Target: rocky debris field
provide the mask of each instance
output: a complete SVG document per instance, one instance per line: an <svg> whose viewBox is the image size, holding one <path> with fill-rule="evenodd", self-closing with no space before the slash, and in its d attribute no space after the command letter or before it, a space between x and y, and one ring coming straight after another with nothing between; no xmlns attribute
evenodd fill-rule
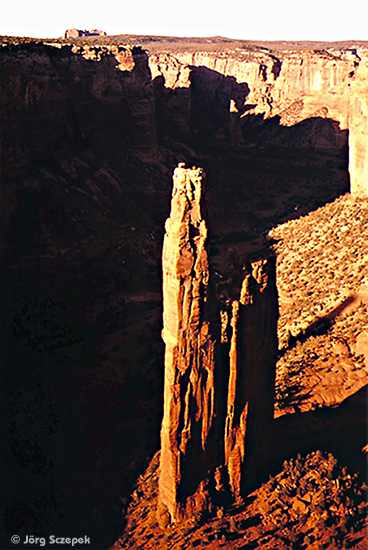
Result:
<svg viewBox="0 0 368 550"><path fill-rule="evenodd" d="M139 478L129 506L125 535L109 550L136 549L166 549L185 550L194 548L212 550L258 549L267 550L293 550L306 549L311 550L345 548L364 549L364 520L366 509L366 485L359 482L356 475L352 475L344 468L339 467L335 458L317 451L303 457L298 456L295 460L285 461L282 471L249 496L245 501L240 501L226 512L221 508L212 511L210 517L193 517L191 521L177 523L164 530L158 529L156 521L156 512L159 456L155 456L145 474Z"/></svg>

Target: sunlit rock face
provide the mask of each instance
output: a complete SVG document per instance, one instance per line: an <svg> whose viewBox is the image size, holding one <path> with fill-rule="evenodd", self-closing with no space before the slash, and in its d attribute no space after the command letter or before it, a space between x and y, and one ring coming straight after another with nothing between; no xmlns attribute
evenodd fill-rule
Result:
<svg viewBox="0 0 368 550"><path fill-rule="evenodd" d="M331 48L321 51L281 51L276 58L272 53L244 51L217 53L206 52L151 55L149 60L153 78L164 77L165 87L177 90L175 105L170 95L167 100L168 109L183 113L187 110L184 106L190 101L192 111L195 107L202 86L206 88L206 95L201 98L202 107L196 120L197 126L205 111L211 111L209 102L212 92L220 103L222 96L228 104L228 126L217 124L214 139L227 139L234 145L242 142L239 127L246 128L248 115L258 115L266 119L277 117L281 126L291 126L310 118L325 118L338 122L334 138L329 140L322 134L306 145L326 150L333 146L344 145L348 132L350 181L352 194L368 195L367 159L368 139L367 108L368 86L367 81L368 53L366 48L340 50ZM193 94L182 93L179 106L178 91L188 90L192 86ZM218 114L213 111L211 116L218 121ZM190 128L182 123L181 128ZM238 123L233 122L237 117Z"/></svg>
<svg viewBox="0 0 368 550"><path fill-rule="evenodd" d="M349 169L351 181L351 192L356 195L363 196L368 196L368 89L368 55L366 54L359 59L359 64L356 69L356 77L351 85L351 94L349 106Z"/></svg>
<svg viewBox="0 0 368 550"><path fill-rule="evenodd" d="M207 250L207 226L204 201L204 174L201 168L186 169L181 163L174 173L174 183L170 217L166 222L166 231L163 249L163 274L164 326L162 335L166 345L165 356L165 373L164 414L161 432L161 454L159 496L160 503L159 512L166 506L173 520L177 519L178 496L188 453L187 447L195 445L194 455L200 457L206 450L207 438L213 422L215 393L214 380L214 362L215 344L209 320L209 276Z"/></svg>
<svg viewBox="0 0 368 550"><path fill-rule="evenodd" d="M278 349L277 335L278 301L275 273L275 258L253 262L248 268L242 284L239 300L234 300L232 304L231 319L230 323L232 330L229 357L229 374L224 449L231 491L235 497L239 497L244 489L251 486L255 470L263 470L267 462L269 432L273 418L275 368Z"/></svg>
<svg viewBox="0 0 368 550"><path fill-rule="evenodd" d="M164 326L162 334L165 344L165 372L164 413L161 431L161 448L158 511L158 521L163 526L169 519L177 521L186 516L186 497L194 492L211 470L216 479L222 466L227 471L229 488L234 498L238 498L243 488L251 484L254 474L249 468L251 462L256 471L262 467L262 453L267 453L267 439L273 416L275 366L277 355L277 331L278 307L274 258L256 261L244 268L243 279L239 298L221 309L211 294L207 249L207 224L204 197L204 174L201 168L186 169L183 163L174 171L171 213L165 225L166 232L163 249L163 292Z"/></svg>

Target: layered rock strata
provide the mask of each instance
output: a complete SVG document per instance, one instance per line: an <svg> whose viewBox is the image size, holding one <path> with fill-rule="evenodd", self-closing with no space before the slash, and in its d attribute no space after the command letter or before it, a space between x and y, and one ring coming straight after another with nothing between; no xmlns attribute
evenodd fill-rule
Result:
<svg viewBox="0 0 368 550"><path fill-rule="evenodd" d="M211 472L218 491L222 490L221 473L224 466L228 472L229 486L234 498L239 497L243 488L250 485L257 469L255 462L267 448L265 442L273 417L275 367L277 355L277 330L278 308L274 258L257 261L246 268L239 299L232 302L230 315L224 308L221 312L210 292L207 246L207 225L204 200L204 174L201 168L186 169L182 162L175 171L170 218L166 221L163 254L164 327L162 334L165 344L165 372L164 411L161 433L161 450L158 507L158 521L162 526L170 519L175 522L185 516L186 498L197 489L199 501L204 499L201 479ZM217 329L216 316L221 323L221 331ZM256 469L251 473L250 464Z"/></svg>
<svg viewBox="0 0 368 550"><path fill-rule="evenodd" d="M349 171L351 179L351 192L359 196L368 196L368 54L359 59L359 64L356 77L351 85L351 92L349 106Z"/></svg>
<svg viewBox="0 0 368 550"><path fill-rule="evenodd" d="M281 126L293 126L309 118L329 119L338 123L334 136L316 136L313 143L308 142L308 148L325 149L349 146L349 170L352 194L368 195L368 174L367 170L368 146L367 104L368 90L367 78L368 62L368 50L364 47L356 48L294 51L286 47L276 55L265 49L256 52L239 49L222 53L204 52L183 52L173 55L165 53L150 56L149 62L153 79L163 77L166 88L176 90L175 105L172 105L172 96L168 95L166 100L168 112L178 110L179 90L187 89L181 97L182 104L190 102L190 110L196 110L196 97L187 93L191 85L200 102L200 115L211 111L211 93L224 112L227 106L228 117L223 113L221 123L211 130L215 140L226 138L232 146L242 143L239 127L247 124L248 117L253 115L268 119L277 117ZM219 114L212 100L212 118L219 118ZM202 86L208 91L203 97L199 97ZM187 109L182 105L179 112L183 112Z"/></svg>

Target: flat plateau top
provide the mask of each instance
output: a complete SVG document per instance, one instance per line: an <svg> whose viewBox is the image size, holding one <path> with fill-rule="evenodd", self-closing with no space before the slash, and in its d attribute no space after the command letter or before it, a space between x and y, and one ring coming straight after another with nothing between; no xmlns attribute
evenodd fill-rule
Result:
<svg viewBox="0 0 368 550"><path fill-rule="evenodd" d="M179 37L136 35L124 35L79 37L73 39L57 38L43 39L26 37L0 36L0 43L6 44L33 43L61 44L94 45L140 45L149 53L156 53L167 51L172 53L185 51L190 52L196 52L200 51L217 53L229 51L235 52L262 52L266 53L312 51L316 53L330 48L335 49L347 49L357 47L368 47L368 41L354 40L334 42L294 41L259 41L231 39L224 37Z"/></svg>

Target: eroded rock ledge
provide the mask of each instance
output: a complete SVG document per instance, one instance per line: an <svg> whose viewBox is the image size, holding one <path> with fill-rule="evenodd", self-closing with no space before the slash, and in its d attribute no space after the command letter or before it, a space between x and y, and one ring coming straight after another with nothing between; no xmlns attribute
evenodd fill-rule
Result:
<svg viewBox="0 0 368 550"><path fill-rule="evenodd" d="M166 232L163 249L164 341L166 345L165 358L164 414L162 424L158 508L158 521L163 527L169 521L180 521L194 507L208 506L208 483L219 493L229 491L235 499L241 496L242 490L251 484L254 476L265 464L263 456L267 456L267 431L272 421L277 340L278 301L275 277L275 258L260 260L244 268L244 278L238 299L221 306L216 299L210 283L207 249L207 226L205 198L205 176L202 168L187 169L182 162L175 171L170 217L166 222Z"/></svg>

